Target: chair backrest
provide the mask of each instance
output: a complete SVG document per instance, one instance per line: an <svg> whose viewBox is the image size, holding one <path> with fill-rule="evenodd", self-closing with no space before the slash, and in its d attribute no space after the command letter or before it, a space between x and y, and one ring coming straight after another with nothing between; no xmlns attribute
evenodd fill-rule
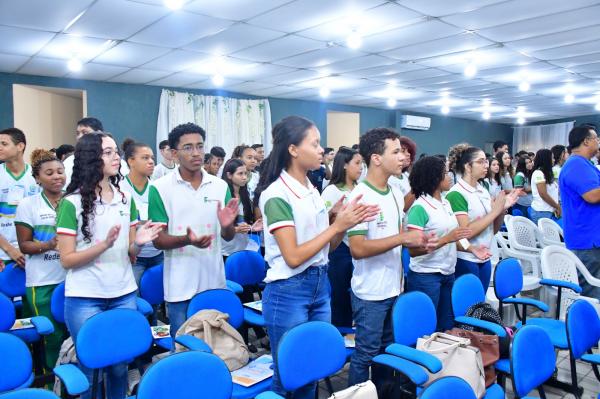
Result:
<svg viewBox="0 0 600 399"><path fill-rule="evenodd" d="M145 300L152 305L158 305L164 302L163 270L163 265L161 264L146 269L142 275L140 282L140 296Z"/></svg>
<svg viewBox="0 0 600 399"><path fill-rule="evenodd" d="M441 378L435 381L424 390L419 397L421 399L475 399L476 396L469 384L461 378L453 376Z"/></svg>
<svg viewBox="0 0 600 399"><path fill-rule="evenodd" d="M563 232L562 228L553 220L549 218L542 218L538 220L538 227L542 234L542 236L545 245L566 245L562 242Z"/></svg>
<svg viewBox="0 0 600 399"><path fill-rule="evenodd" d="M334 374L344 366L347 354L343 338L338 330L332 324L319 321L311 321L299 325L286 332L280 341L277 350L277 365L281 382L286 391L291 392L303 386Z"/></svg>
<svg viewBox="0 0 600 399"><path fill-rule="evenodd" d="M264 259L259 252L244 250L242 251L236 252L228 257L225 263L225 271L226 279L233 281L243 286L248 285L254 285L263 281L266 274L266 268Z"/></svg>
<svg viewBox="0 0 600 399"><path fill-rule="evenodd" d="M58 284L53 291L51 298L51 302L50 304L52 316L54 320L60 323L65 323L64 316L65 291L65 283L63 282Z"/></svg>
<svg viewBox="0 0 600 399"><path fill-rule="evenodd" d="M196 294L191 300L188 306L187 313L187 317L188 319L201 310L213 309L229 315L229 324L237 329L241 326L244 320L243 311L243 305L237 296L231 291L227 289L216 289L212 290L209 290Z"/></svg>
<svg viewBox="0 0 600 399"><path fill-rule="evenodd" d="M510 357L511 375L514 391L518 397L524 397L532 390L540 386L553 375L555 368L556 358L553 345L549 336L541 327L528 325L521 328L516 334L512 342Z"/></svg>
<svg viewBox="0 0 600 399"><path fill-rule="evenodd" d="M152 343L152 333L147 319L137 310L129 309L113 309L95 315L85 321L77 336L75 347L78 359L84 366L93 369L98 369L124 362L129 362L149 350Z"/></svg>
<svg viewBox="0 0 600 399"><path fill-rule="evenodd" d="M522 211L520 209L514 208L512 210L512 216L518 217L522 217L524 216Z"/></svg>
<svg viewBox="0 0 600 399"><path fill-rule="evenodd" d="M464 316L469 307L477 303L485 302L485 294L480 280L474 274L467 274L460 277L456 280L452 289L452 306L455 318L456 317Z"/></svg>
<svg viewBox="0 0 600 399"><path fill-rule="evenodd" d="M11 299L4 295L5 294L0 293L0 332L8 331L14 324L16 316L15 309L14 305Z"/></svg>
<svg viewBox="0 0 600 399"><path fill-rule="evenodd" d="M418 291L413 291L399 296L394 305L392 312L392 319L394 339L395 342L403 345L412 346L416 343L418 338L434 333L436 328L437 321L436 310L431 299L425 293Z"/></svg>
<svg viewBox="0 0 600 399"><path fill-rule="evenodd" d="M224 362L216 355L198 351L188 351L179 353L166 357L149 368L145 373L138 387L137 399L159 399L166 398L193 399L197 398L230 399L232 391L232 381L230 372Z"/></svg>
<svg viewBox="0 0 600 399"><path fill-rule="evenodd" d="M21 339L9 333L0 333L0 352L2 355L2 361L0 361L0 392L4 392L23 387L32 376L32 362L31 355L27 346Z"/></svg>
<svg viewBox="0 0 600 399"><path fill-rule="evenodd" d="M509 242L513 247L514 244L534 250L539 250L538 244L541 234L535 224L530 220L521 216L512 216L510 223L507 225Z"/></svg>
<svg viewBox="0 0 600 399"><path fill-rule="evenodd" d="M41 389L28 388L30 389L22 389L2 394L0 396L1 399L60 399L53 392Z"/></svg>
<svg viewBox="0 0 600 399"><path fill-rule="evenodd" d="M26 296L25 277L25 273L24 269L18 266L14 262L8 264L4 270L4 271L0 273L0 292L3 293L10 298L13 298L19 296Z"/></svg>
<svg viewBox="0 0 600 399"><path fill-rule="evenodd" d="M498 263L494 271L494 289L496 297L501 300L519 294L523 288L523 276L521 267L519 261L513 258L506 258Z"/></svg>
<svg viewBox="0 0 600 399"><path fill-rule="evenodd" d="M569 307L566 318L567 338L571 354L577 359L584 355L588 350L597 345L600 340L600 318L594 306L586 300L581 299L576 301Z"/></svg>
<svg viewBox="0 0 600 399"><path fill-rule="evenodd" d="M551 245L544 248L541 253L541 273L543 278L566 281L577 284L579 284L577 264L580 260L569 250L563 246L555 245ZM560 319L564 319L566 311L573 302L581 296L570 290L563 290L560 306L561 312Z"/></svg>

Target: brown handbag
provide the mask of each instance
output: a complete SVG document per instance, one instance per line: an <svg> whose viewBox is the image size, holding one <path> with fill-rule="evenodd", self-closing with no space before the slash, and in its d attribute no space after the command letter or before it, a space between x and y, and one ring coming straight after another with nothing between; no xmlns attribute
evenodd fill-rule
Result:
<svg viewBox="0 0 600 399"><path fill-rule="evenodd" d="M457 327L445 332L459 337L471 339L471 346L479 348L482 358L485 375L486 387L488 387L495 383L496 379L496 371L493 365L500 359L499 344L499 340L497 335L487 335L479 332L464 330Z"/></svg>

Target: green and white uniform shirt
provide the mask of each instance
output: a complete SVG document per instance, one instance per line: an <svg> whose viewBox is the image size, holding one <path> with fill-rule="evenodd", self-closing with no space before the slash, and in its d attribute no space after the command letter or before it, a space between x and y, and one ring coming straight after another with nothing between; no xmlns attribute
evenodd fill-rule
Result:
<svg viewBox="0 0 600 399"><path fill-rule="evenodd" d="M408 212L408 229L423 231L426 234L434 232L438 238L445 236L451 231L458 227L458 222L450 204L446 199L439 200L429 195L424 195L415 200ZM452 242L441 247L433 252L415 257L411 257L410 268L413 271L419 273L440 273L446 275L454 274L457 256L457 250L456 243Z"/></svg>
<svg viewBox="0 0 600 399"><path fill-rule="evenodd" d="M12 174L5 164L0 165L0 235L6 239L13 247L18 248L18 244L14 222L18 204L23 198L35 195L40 192L40 188L33 177L30 165L25 164L25 169L18 177ZM10 260L10 256L0 248L0 259L5 260Z"/></svg>
<svg viewBox="0 0 600 399"><path fill-rule="evenodd" d="M32 232L33 241L38 242L45 242L50 240L56 236L56 212L54 208L43 193L35 195L27 197L22 199L17 209L15 220L15 225L26 227ZM61 266L59 252L55 250L51 250L43 253L27 256L25 272L26 272L26 287L34 287L57 284L65 280L66 270Z"/></svg>
<svg viewBox="0 0 600 399"><path fill-rule="evenodd" d="M546 190L549 196L557 203L559 203L559 191L558 180L556 177L552 184L547 183L543 173L541 170L535 170L532 175L532 192L533 200L531 204L532 209L539 212L543 211L554 212L555 210L553 207L543 200L539 193L537 185L540 183L546 183Z"/></svg>
<svg viewBox="0 0 600 399"><path fill-rule="evenodd" d="M518 188L531 189L531 185L529 180L523 172L518 172L514 178L514 188ZM525 195L518 197L517 204L525 207L529 207L532 202L532 194L524 192Z"/></svg>
<svg viewBox="0 0 600 399"><path fill-rule="evenodd" d="M161 162L155 166L154 171L151 178L153 180L157 180L162 177L168 174L173 172L177 167L174 163L174 167L169 167L164 164Z"/></svg>
<svg viewBox="0 0 600 399"><path fill-rule="evenodd" d="M301 265L295 268L289 267L285 261L273 234L277 229L285 227L295 227L297 244L300 245L315 238L329 227L328 213L325 204L318 191L307 178L304 185L289 175L286 171L282 171L280 177L266 188L260 197L260 207L265 227L264 233L265 239L265 259L270 266L266 276L265 282L271 282L288 278L301 273L309 267L324 265L328 263L329 244Z"/></svg>
<svg viewBox="0 0 600 399"><path fill-rule="evenodd" d="M393 176L393 175L389 177L388 182L389 185L398 188L401 192L404 197L411 192L411 189L409 181L409 176L408 172L403 172L399 177Z"/></svg>
<svg viewBox="0 0 600 399"><path fill-rule="evenodd" d="M76 237L76 251L83 251L105 240L110 229L117 224L121 227L119 234L113 246L85 265L75 268L68 269L65 282L65 295L69 297L114 298L129 294L137 289L128 253L129 249L129 230L138 224L138 213L135 203L128 192L120 193L113 188L114 195L111 203L104 203L99 198L95 200L95 212L93 219L89 218L89 230L91 234L90 242L85 241L82 230L82 203L80 193L75 193L65 196L58 206L56 226L57 233Z"/></svg>
<svg viewBox="0 0 600 399"><path fill-rule="evenodd" d="M382 300L397 296L402 292L402 283L403 273L401 261L401 245L378 255L353 261L354 269L351 281L351 288L357 297L364 300ZM358 224L348 231L348 236L363 235L369 240L386 238L400 233L402 224L404 204L404 197L400 189L388 185L385 191L378 190L365 179L356 186L350 195L349 201L362 194L361 203L379 205L380 211L374 220Z"/></svg>
<svg viewBox="0 0 600 399"><path fill-rule="evenodd" d="M460 180L451 188L446 197L446 199L450 204L455 216L464 215L468 216L469 221L474 221L483 217L491 212L491 194L481 184L477 184L477 187L473 187L462 179L458 179ZM483 245L490 249L494 235L492 223L487 227L477 236L469 239L471 245ZM457 251L457 258L476 263L485 263L470 252Z"/></svg>
<svg viewBox="0 0 600 399"><path fill-rule="evenodd" d="M206 248L199 248L192 245L165 251L163 283L166 302L177 302L189 300L196 294L210 289L225 288L225 275L221 249L221 228L217 215L219 203L223 206L229 202L231 195L227 185L224 181L202 170L202 182L196 190L190 182L183 180L178 168L173 172L159 179L150 186L149 199L149 220L166 225L166 230L169 235L178 236L186 235L189 226L197 236L211 235L213 239L210 246Z"/></svg>
<svg viewBox="0 0 600 399"><path fill-rule="evenodd" d="M345 196L343 203L346 204L348 201L348 197L351 191L347 190L345 187L341 185L328 185L323 191L321 195L324 201L327 212L329 212L336 203L344 196ZM345 234L343 240L344 244L349 245L348 240L347 234Z"/></svg>
<svg viewBox="0 0 600 399"><path fill-rule="evenodd" d="M138 210L139 220L145 223L148 219L149 188L151 184L148 180L143 189L139 192L127 175L120 183L120 189L127 192L130 194L134 201ZM140 250L138 257L145 258L153 257L159 255L162 251L155 248L152 242L150 242L143 245Z"/></svg>

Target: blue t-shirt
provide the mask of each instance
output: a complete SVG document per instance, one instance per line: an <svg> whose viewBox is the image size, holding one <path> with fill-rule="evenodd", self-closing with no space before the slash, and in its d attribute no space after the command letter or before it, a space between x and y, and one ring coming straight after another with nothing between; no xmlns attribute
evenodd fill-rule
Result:
<svg viewBox="0 0 600 399"><path fill-rule="evenodd" d="M572 155L563 166L559 178L559 186L563 219L563 227L566 245L568 249L577 250L591 249L600 246L600 204L587 203L582 196L592 190L600 188L600 171L587 159L578 155Z"/></svg>

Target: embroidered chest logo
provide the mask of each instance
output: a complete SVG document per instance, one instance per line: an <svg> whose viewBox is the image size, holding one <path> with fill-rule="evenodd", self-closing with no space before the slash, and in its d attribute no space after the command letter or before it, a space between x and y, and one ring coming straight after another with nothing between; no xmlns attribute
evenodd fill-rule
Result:
<svg viewBox="0 0 600 399"><path fill-rule="evenodd" d="M384 218L384 216L383 212L380 212L377 221L377 228L384 228L387 226L387 222Z"/></svg>

